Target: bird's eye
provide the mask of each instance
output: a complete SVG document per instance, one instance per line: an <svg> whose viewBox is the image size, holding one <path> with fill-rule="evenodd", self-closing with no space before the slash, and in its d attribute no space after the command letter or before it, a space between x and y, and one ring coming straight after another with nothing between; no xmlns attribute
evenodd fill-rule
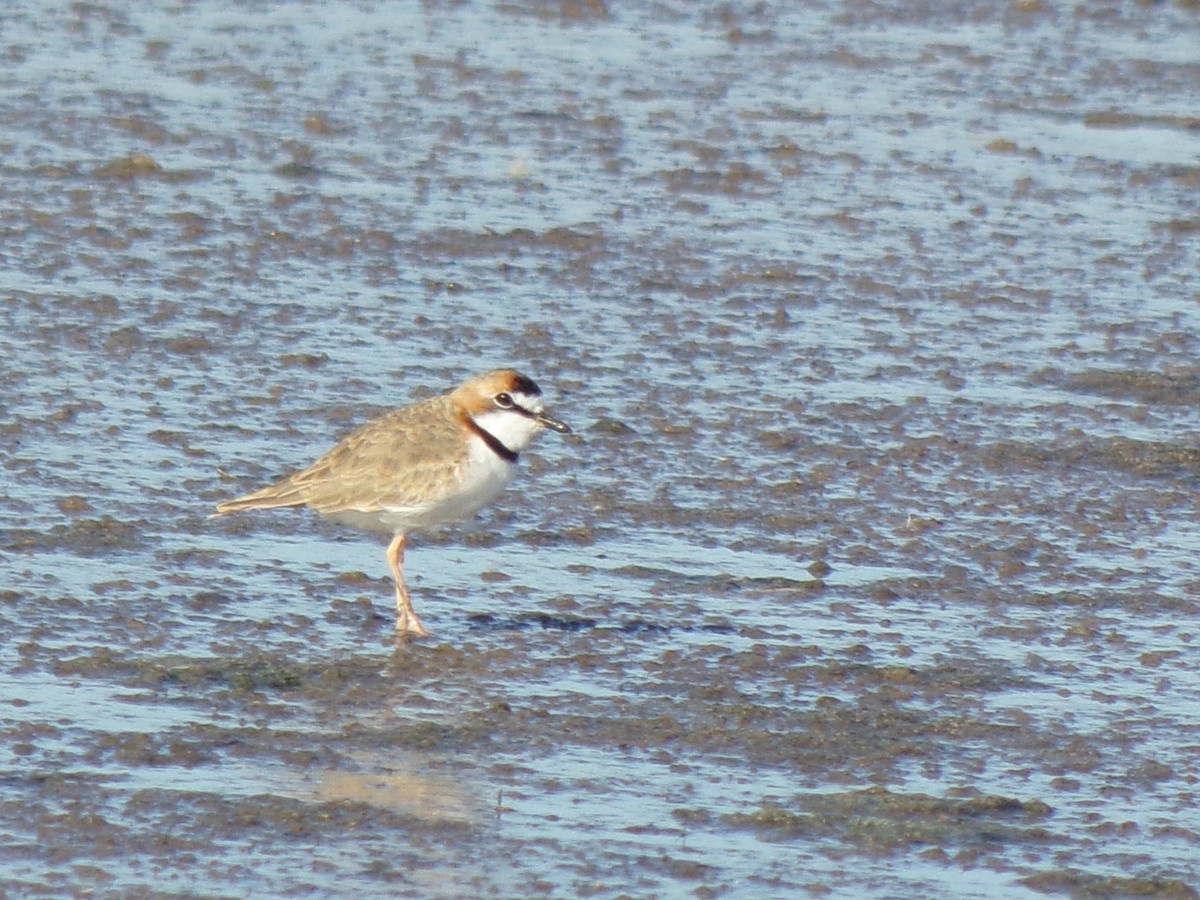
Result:
<svg viewBox="0 0 1200 900"><path fill-rule="evenodd" d="M511 396L507 393L498 393L494 398L494 401L497 406L503 409L513 408L514 402Z"/></svg>

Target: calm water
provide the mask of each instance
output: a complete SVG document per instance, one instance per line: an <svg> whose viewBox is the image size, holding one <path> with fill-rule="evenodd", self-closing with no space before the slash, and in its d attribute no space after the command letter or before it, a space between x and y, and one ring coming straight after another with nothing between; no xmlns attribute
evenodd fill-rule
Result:
<svg viewBox="0 0 1200 900"><path fill-rule="evenodd" d="M1197 405L1200 400L1200 123L1195 113L1200 17L1191 4L809 4L803 5L566 3L13 4L0 21L0 359L0 618L0 891L9 896L844 897L1199 896L1200 728ZM381 544L290 512L207 521L213 504L303 465L367 417L501 364L529 371L577 436L541 439L513 487L474 523L417 538L407 560L417 607L433 638L397 646Z"/></svg>

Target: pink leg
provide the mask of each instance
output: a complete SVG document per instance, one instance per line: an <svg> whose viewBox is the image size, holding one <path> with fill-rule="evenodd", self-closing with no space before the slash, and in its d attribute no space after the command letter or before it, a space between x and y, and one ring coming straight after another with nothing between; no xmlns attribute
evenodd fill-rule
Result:
<svg viewBox="0 0 1200 900"><path fill-rule="evenodd" d="M394 579L396 592L397 618L396 628L398 634L410 635L418 637L428 636L428 632L422 625L413 608L403 577L403 561L405 541L405 534L401 532L396 534L386 550L386 557Z"/></svg>

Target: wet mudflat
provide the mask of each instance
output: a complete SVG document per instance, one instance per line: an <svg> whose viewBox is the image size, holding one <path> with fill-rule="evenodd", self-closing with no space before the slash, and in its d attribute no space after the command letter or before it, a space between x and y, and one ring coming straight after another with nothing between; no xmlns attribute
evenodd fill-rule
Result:
<svg viewBox="0 0 1200 900"><path fill-rule="evenodd" d="M6 896L1195 897L1200 889L1200 570L1197 555L1200 120L1195 113L1200 17L1193 4L810 4L793 12L740 4L98 4L12 6L0 31L0 286L0 623L0 883ZM381 544L297 513L205 519L213 504L303 465L369 416L501 364L529 371L577 436L538 442L519 481L473 524L416 538L407 559L417 608L434 637L396 645Z"/></svg>

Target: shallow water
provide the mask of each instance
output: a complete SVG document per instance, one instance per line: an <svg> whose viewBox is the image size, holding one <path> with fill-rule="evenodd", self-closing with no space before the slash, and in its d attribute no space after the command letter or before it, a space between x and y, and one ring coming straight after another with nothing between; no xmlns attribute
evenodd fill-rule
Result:
<svg viewBox="0 0 1200 900"><path fill-rule="evenodd" d="M1194 106L1200 21L1192 4L807 4L801 12L747 4L207 4L162 7L140 3L13 6L0 29L2 309L0 644L0 885L8 896L1128 896L1191 897L1200 889L1200 679L1193 664L1200 593L1195 515L1200 134ZM214 503L303 465L368 416L500 364L529 371L576 436L541 438L517 483L473 524L417 538L406 562L429 640L395 645L383 550L374 540L289 512L206 520Z"/></svg>

